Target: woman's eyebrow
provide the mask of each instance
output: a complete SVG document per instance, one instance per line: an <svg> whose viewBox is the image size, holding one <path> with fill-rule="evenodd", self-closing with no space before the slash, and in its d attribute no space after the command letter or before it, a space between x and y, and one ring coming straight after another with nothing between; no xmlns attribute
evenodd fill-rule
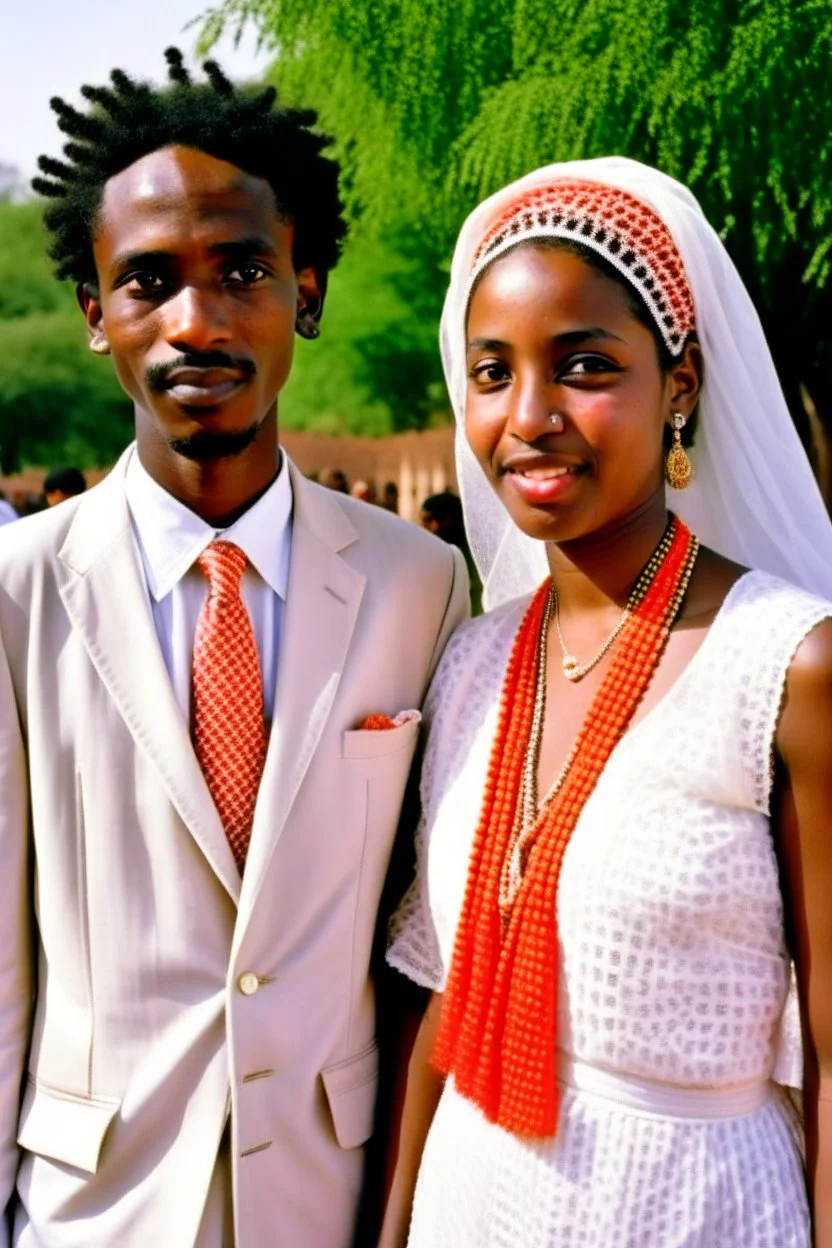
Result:
<svg viewBox="0 0 832 1248"><path fill-rule="evenodd" d="M589 339L609 340L623 343L624 339L600 327L588 327L568 331L553 336L551 341L566 345L569 345Z"/></svg>
<svg viewBox="0 0 832 1248"><path fill-rule="evenodd" d="M478 337L469 341L467 347L467 351L476 350L498 350L508 348L510 344L499 339Z"/></svg>
<svg viewBox="0 0 832 1248"><path fill-rule="evenodd" d="M604 340L620 342L625 341L610 331L597 326L575 329L552 335L551 342L564 346L573 345L589 340ZM477 337L468 342L467 351L510 349L513 344L494 338Z"/></svg>

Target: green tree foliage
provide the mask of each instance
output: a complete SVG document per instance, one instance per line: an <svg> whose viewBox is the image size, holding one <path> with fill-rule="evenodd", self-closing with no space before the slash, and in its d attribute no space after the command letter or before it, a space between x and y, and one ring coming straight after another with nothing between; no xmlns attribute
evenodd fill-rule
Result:
<svg viewBox="0 0 832 1248"><path fill-rule="evenodd" d="M794 414L801 419L800 384L806 387L828 427L832 427L832 97L828 84L832 55L832 21L827 0L564 0L333 0L315 6L304 0L228 0L205 21L204 38L209 44L224 26L253 21L276 54L274 79L289 98L302 97L320 110L323 123L337 133L349 175L350 209L363 228L383 228L396 218L447 259L455 230L472 204L512 178L550 161L620 152L653 163L690 185L723 236L756 301ZM436 270L426 273L427 307L438 310Z"/></svg>
<svg viewBox="0 0 832 1248"><path fill-rule="evenodd" d="M94 357L86 348L83 320L70 288L54 279L46 253L39 203L0 203L0 469L8 474L26 463L45 465L68 461L86 467L110 463L131 437L132 411L116 380L109 361Z"/></svg>
<svg viewBox="0 0 832 1248"><path fill-rule="evenodd" d="M298 339L292 375L280 403L280 422L284 427L313 429L319 432L380 435L423 427L447 405L436 344L436 309L444 279L418 237L391 230L380 237L360 232L330 280L320 339L310 343Z"/></svg>

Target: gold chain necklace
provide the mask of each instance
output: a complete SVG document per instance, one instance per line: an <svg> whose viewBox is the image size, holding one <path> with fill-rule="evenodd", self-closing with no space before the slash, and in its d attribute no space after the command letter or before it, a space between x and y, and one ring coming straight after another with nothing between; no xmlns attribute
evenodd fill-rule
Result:
<svg viewBox="0 0 832 1248"><path fill-rule="evenodd" d="M574 761L578 746L577 739L553 783L541 802L538 798L537 775L546 709L546 675L549 631L552 621L556 620L557 598L553 583L550 588L541 623L536 654L536 672L532 723L524 761L514 832L510 849L504 861L499 890L499 903L502 911L509 910L523 880L527 846L534 832L540 814L559 791ZM628 599L624 623L644 599L673 542L674 526L671 517L660 542L642 571ZM673 601L671 619L675 617L687 588L699 548L699 542L694 537L688 563ZM605 645L605 652L613 642L614 636ZM616 634L624 626L620 621ZM593 660L593 667L602 655Z"/></svg>
<svg viewBox="0 0 832 1248"><path fill-rule="evenodd" d="M562 668L564 676L572 682L576 682L593 670L606 654L626 624L634 609L639 605L653 580L670 547L672 539L672 522L669 522L659 543L641 573L629 597L623 612L611 633L593 657L583 664L568 651L560 626L558 597L553 584L551 592L553 603L552 611L555 628L562 655Z"/></svg>
<svg viewBox="0 0 832 1248"><path fill-rule="evenodd" d="M559 615L559 603L557 592L552 590L554 624L562 655L562 668L564 676L571 682L576 682L593 670L609 650L630 617L630 606L629 602L611 633L593 657L585 663L581 664L576 657L569 652L561 631Z"/></svg>

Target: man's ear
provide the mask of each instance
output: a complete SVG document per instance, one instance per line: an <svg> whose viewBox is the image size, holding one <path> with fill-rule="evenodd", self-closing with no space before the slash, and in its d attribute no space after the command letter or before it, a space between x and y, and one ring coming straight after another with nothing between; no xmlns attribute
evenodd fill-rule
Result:
<svg viewBox="0 0 832 1248"><path fill-rule="evenodd" d="M297 274L298 291L297 304L296 330L300 336L309 339L316 339L320 334L319 323L322 315L325 290L325 285L314 268L307 268Z"/></svg>
<svg viewBox="0 0 832 1248"><path fill-rule="evenodd" d="M110 349L105 332L102 317L102 309L98 289L89 283L78 283L75 290L76 299L84 315L87 324L88 336L88 345L91 351L100 355L110 354Z"/></svg>

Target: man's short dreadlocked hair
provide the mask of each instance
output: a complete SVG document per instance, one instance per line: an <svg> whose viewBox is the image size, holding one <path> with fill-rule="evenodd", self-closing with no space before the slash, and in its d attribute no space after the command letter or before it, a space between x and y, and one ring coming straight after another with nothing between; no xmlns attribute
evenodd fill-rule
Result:
<svg viewBox="0 0 832 1248"><path fill-rule="evenodd" d="M52 235L51 254L58 278L98 286L91 239L107 180L144 156L172 144L197 149L267 180L274 193L279 213L295 225L294 260L296 270L313 266L323 287L328 273L337 262L346 232L338 190L338 165L322 153L332 140L311 130L318 118L315 111L274 107L277 93L273 86L252 90L236 89L213 60L204 64L208 83L193 84L179 49L166 49L170 85L161 89L135 82L119 69L111 71L112 86L81 86L81 93L93 106L84 114L56 96L50 102L69 141L64 146L65 161L42 155L37 163L46 177L34 177L32 188L55 201L46 211L45 222Z"/></svg>

